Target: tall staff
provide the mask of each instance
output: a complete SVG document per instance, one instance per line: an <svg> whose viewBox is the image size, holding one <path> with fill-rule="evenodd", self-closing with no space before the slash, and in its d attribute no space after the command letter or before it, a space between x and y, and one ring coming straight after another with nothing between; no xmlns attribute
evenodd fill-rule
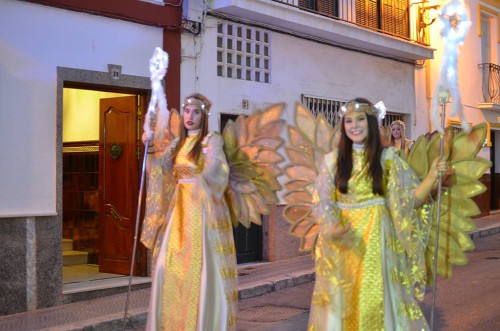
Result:
<svg viewBox="0 0 500 331"><path fill-rule="evenodd" d="M468 30L471 24L467 14L465 6L462 0L451 0L443 6L440 15L441 31L441 35L443 43L443 58L440 75L432 105L431 121L440 133L440 153L439 157L442 159L444 155L444 131L446 111L446 105L449 101L450 95L453 100L451 115L459 117L462 127L467 133L471 130L463 112L458 84L457 72L458 52L458 46L463 44ZM432 295L431 318L430 326L432 331L434 327L434 315L436 296L436 285L438 257L440 217L440 211L442 191L442 172L440 172L438 178L438 192L437 203L436 224L435 247L433 270L433 284ZM439 113L439 105L441 105L441 124L438 119Z"/></svg>
<svg viewBox="0 0 500 331"><path fill-rule="evenodd" d="M126 301L124 315L122 330L125 330L126 323L128 318L128 310L134 266L137 244L142 197L144 188L144 179L145 177L147 150L149 142L153 137L153 131L151 127L151 118L157 119L156 128L166 128L168 125L168 114L166 96L161 82L166 73L168 65L168 54L157 46L149 63L152 92L150 101L147 112L145 116L145 121L143 127L147 139L144 146L144 155L142 163L142 170L141 175L135 226L134 241L130 270L129 275L129 280ZM156 116L157 108L160 112L160 116Z"/></svg>

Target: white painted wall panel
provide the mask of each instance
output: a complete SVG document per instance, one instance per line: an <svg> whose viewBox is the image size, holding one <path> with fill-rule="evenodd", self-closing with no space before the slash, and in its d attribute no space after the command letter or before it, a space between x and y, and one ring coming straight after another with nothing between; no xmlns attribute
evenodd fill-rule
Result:
<svg viewBox="0 0 500 331"><path fill-rule="evenodd" d="M107 64L122 64L122 74L144 76L149 77L148 61L155 47L162 44L162 29L132 23L10 0L0 0L0 217L36 215L52 215L56 213L56 78L57 66L108 72Z"/></svg>

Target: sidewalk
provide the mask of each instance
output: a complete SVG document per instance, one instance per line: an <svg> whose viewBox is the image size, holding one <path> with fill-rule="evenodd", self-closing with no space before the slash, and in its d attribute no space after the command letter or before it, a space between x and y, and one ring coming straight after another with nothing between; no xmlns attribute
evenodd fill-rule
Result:
<svg viewBox="0 0 500 331"><path fill-rule="evenodd" d="M17 331L46 330L56 331L69 330L83 330L87 331L94 330L122 330L124 310L126 299L126 293L91 300L83 301L54 307L0 317L0 331ZM285 288L312 281L314 277L314 265L310 255L274 262L239 266L239 296L240 300L258 296ZM131 291L129 304L127 328L134 328L144 326L146 319L150 288ZM471 238L475 239L495 234L500 232L500 212L480 219L475 219L478 228L469 234Z"/></svg>

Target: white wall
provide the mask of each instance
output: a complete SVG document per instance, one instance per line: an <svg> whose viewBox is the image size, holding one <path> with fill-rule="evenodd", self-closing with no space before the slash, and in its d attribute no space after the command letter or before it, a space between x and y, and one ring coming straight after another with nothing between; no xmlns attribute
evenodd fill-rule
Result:
<svg viewBox="0 0 500 331"><path fill-rule="evenodd" d="M217 20L208 17L202 42L190 35L183 33L183 52L181 90L183 96L193 91L198 91L207 95L214 103L214 110L230 113L241 113L241 99L248 99L250 103L249 113L256 109L263 109L267 104L285 101L288 105L286 116L288 120L292 119L294 103L300 100L301 94L306 94L342 100L349 100L356 97L365 97L375 102L383 99L389 111L398 113L413 114L415 109L414 86L414 66L408 64L338 48L270 31L271 41L271 84L269 84L217 77L217 60L216 56ZM211 130L218 130L218 115L210 117Z"/></svg>
<svg viewBox="0 0 500 331"><path fill-rule="evenodd" d="M56 211L56 78L57 66L108 72L107 64L121 64L123 74L149 77L149 60L156 46L162 46L162 29L132 23L10 0L0 0L0 217L38 215L54 215Z"/></svg>

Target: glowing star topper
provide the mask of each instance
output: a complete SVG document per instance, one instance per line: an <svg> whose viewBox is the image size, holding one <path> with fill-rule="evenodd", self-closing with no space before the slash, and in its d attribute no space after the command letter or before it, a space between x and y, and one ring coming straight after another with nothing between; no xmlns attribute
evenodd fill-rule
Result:
<svg viewBox="0 0 500 331"><path fill-rule="evenodd" d="M463 44L468 30L471 24L464 4L462 0L452 0L444 5L439 16L441 25L441 35L443 42L443 59L441 67L440 76L434 96L432 106L431 120L433 124L439 132L443 133L444 129L439 122L438 117L440 99L449 99L446 97L451 96L453 100L451 111L451 116L458 116L461 122L462 127L466 132L470 132L470 127L464 115L458 84L457 70L458 52L459 54L458 46Z"/></svg>

